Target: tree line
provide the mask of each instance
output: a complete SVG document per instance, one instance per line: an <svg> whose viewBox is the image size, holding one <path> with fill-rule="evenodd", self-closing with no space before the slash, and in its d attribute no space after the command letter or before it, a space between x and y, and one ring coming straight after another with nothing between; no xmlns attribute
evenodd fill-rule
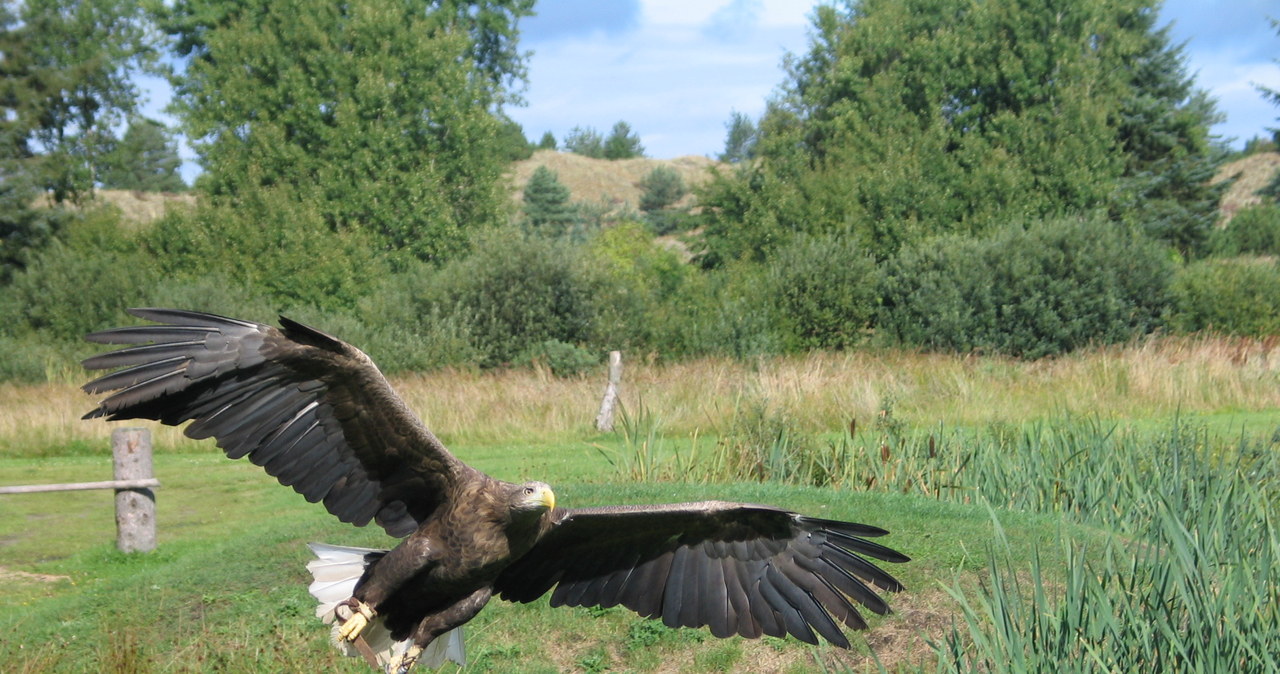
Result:
<svg viewBox="0 0 1280 674"><path fill-rule="evenodd" d="M675 206L686 187L659 170L645 178L643 203L619 212L574 204L550 172L535 174L516 205L503 175L510 163L540 147L604 158L643 156L640 138L622 121L606 137L587 126L531 144L504 111L520 102L528 56L519 46L519 21L534 12L533 0L185 1L148 5L109 0L29 0L0 9L0 206L0 378L39 378L83 351L79 335L118 322L126 305L175 305L266 319L280 310L365 345L389 370L543 362L570 373L617 347L666 358L750 355L883 344L1040 357L1166 330L1212 329L1256 334L1276 330L1280 219L1272 202L1250 211L1226 229L1214 228L1223 183L1208 183L1230 151L1208 133L1219 112L1195 83L1151 0L1090 0L1042 4L1005 0L848 0L816 9L810 47L786 60L786 75L759 120L732 113L720 170L695 193L697 207ZM175 88L174 112L202 165L197 205L145 227L122 227L116 213L84 206L94 187L173 173L172 135L137 114L136 74L160 71Z"/></svg>

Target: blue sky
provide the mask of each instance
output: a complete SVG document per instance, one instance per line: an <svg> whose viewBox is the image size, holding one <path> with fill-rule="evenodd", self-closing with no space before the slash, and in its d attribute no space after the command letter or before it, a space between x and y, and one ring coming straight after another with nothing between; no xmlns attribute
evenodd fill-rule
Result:
<svg viewBox="0 0 1280 674"><path fill-rule="evenodd" d="M575 126L589 126L605 134L619 119L629 123L651 157L668 158L684 155L715 155L724 149L725 124L734 110L757 117L784 76L781 65L785 53L803 53L807 48L813 0L541 0L535 16L521 23L521 45L532 52L525 106L507 110L534 142L547 130L560 140ZM1280 89L1280 37L1268 22L1268 15L1280 17L1280 6L1273 0L1165 0L1161 25L1172 22L1174 40L1186 43L1187 66L1201 88L1209 90L1228 120L1213 129L1217 135L1236 138L1235 146L1280 124L1280 108L1262 99L1254 84ZM146 114L159 117L168 94L154 82ZM182 171L189 181L199 170L189 160Z"/></svg>
<svg viewBox="0 0 1280 674"><path fill-rule="evenodd" d="M713 156L723 150L726 123L734 109L757 118L784 75L780 65L785 53L803 53L808 47L809 18L818 2L799 0L543 0L537 15L521 24L521 44L534 52L529 65L530 84L524 95L529 105L508 111L533 141L549 130L560 140L574 126L590 126L606 134L616 121L626 120L640 137L649 157L668 158L688 154ZM1187 66L1201 88L1209 90L1228 119L1213 132L1238 139L1234 146L1279 124L1280 108L1262 100L1253 83L1280 89L1280 37L1267 21L1268 14L1280 18L1280 5L1273 0L1167 0L1161 13L1161 25L1173 22L1173 40L1186 43Z"/></svg>

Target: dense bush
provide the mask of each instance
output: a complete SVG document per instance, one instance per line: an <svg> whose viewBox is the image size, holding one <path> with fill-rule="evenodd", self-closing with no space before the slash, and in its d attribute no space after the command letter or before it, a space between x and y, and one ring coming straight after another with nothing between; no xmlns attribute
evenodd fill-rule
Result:
<svg viewBox="0 0 1280 674"><path fill-rule="evenodd" d="M1061 353L1093 343L1112 343L1150 332L1160 325L1170 305L1169 284L1173 266L1161 246L1103 219L1050 221L1029 228L1009 227L983 239L945 237L929 240L905 250L885 266L880 283L882 303L878 324L886 335L903 344L962 352L976 350L1033 358Z"/></svg>
<svg viewBox="0 0 1280 674"><path fill-rule="evenodd" d="M1226 226L1215 230L1210 238L1210 249L1215 255L1230 256L1245 254L1274 255L1280 254L1280 204L1263 204L1248 207L1238 211Z"/></svg>
<svg viewBox="0 0 1280 674"><path fill-rule="evenodd" d="M778 251L769 265L768 287L775 316L773 323L785 347L792 349L842 349L858 343L866 333L876 309L875 263L858 244L846 237L801 235Z"/></svg>
<svg viewBox="0 0 1280 674"><path fill-rule="evenodd" d="M1211 259L1190 264L1178 274L1172 283L1177 310L1173 320L1174 326L1183 331L1211 330L1242 335L1280 334L1280 266L1273 260L1250 258L1224 260Z"/></svg>
<svg viewBox="0 0 1280 674"><path fill-rule="evenodd" d="M141 305L149 290L158 284L160 277L155 266L134 237L120 229L118 211L103 209L77 216L68 224L65 236L54 240L34 255L25 269L15 275L0 297L0 332L16 336L34 332L44 341L80 344L85 333L118 323L125 307Z"/></svg>
<svg viewBox="0 0 1280 674"><path fill-rule="evenodd" d="M554 339L571 344L583 344L591 341L593 306L592 287L574 248L562 241L529 236L515 229L505 228L484 233L473 242L473 253L442 266L435 288L426 289L428 306L467 325L481 365L492 366L514 362L532 345Z"/></svg>
<svg viewBox="0 0 1280 674"><path fill-rule="evenodd" d="M393 266L406 264L411 257L406 251L390 252L379 248L375 234L359 229L333 229L312 201L290 186L248 191L241 198L225 203L200 205L193 212L175 212L158 222L149 232L148 240L167 279L179 281L197 281L206 277L221 278L268 296L281 306L310 305L327 310L350 309Z"/></svg>

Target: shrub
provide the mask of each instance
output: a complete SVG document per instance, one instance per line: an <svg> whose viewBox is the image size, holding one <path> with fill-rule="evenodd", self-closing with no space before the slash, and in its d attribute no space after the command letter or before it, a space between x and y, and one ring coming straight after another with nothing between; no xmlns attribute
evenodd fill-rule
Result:
<svg viewBox="0 0 1280 674"><path fill-rule="evenodd" d="M138 306L160 278L155 265L133 236L122 232L116 210L105 209L87 213L71 221L64 238L54 240L33 256L28 266L14 276L0 300L0 331L15 335L35 330L44 339L79 345L85 333L120 323L125 307Z"/></svg>
<svg viewBox="0 0 1280 674"><path fill-rule="evenodd" d="M313 202L296 193L295 188L266 188L250 191L233 203L200 205L194 212L174 212L164 218L150 230L149 242L158 255L163 271L170 279L197 280L207 276L220 277L263 294L284 306L309 305L328 310L350 309L388 270L393 255L378 248L376 235L360 229L334 229ZM411 258L408 253L401 252L400 262Z"/></svg>
<svg viewBox="0 0 1280 674"><path fill-rule="evenodd" d="M1175 277L1172 288L1177 306L1173 321L1175 327L1183 331L1214 330L1233 334L1255 336L1280 333L1280 266L1275 261L1253 258L1205 260L1190 264Z"/></svg>
<svg viewBox="0 0 1280 674"><path fill-rule="evenodd" d="M690 276L685 284L666 301L654 324L655 341L661 353L684 356L723 355L738 358L746 358L778 352L778 337L771 323L764 268L753 263L736 262L713 271Z"/></svg>
<svg viewBox="0 0 1280 674"><path fill-rule="evenodd" d="M442 267L437 286L428 290L427 305L467 326L482 365L493 366L515 361L532 345L553 339L572 344L582 344L590 341L592 334L593 305L591 284L578 259L576 251L561 241L532 237L510 228L483 233L473 243L473 253Z"/></svg>
<svg viewBox="0 0 1280 674"><path fill-rule="evenodd" d="M990 351L1031 358L1061 353L1093 343L1116 343L1159 328L1171 302L1168 286L1173 266L1161 247L1138 234L1101 219L1044 222L1027 229L1010 226L985 239L935 238L903 251L886 265L879 284L882 303L878 324L888 337L904 344L956 351Z"/></svg>
<svg viewBox="0 0 1280 674"><path fill-rule="evenodd" d="M639 207L644 212L657 211L669 207L685 195L687 189L679 173L667 166L658 166L645 175L639 184L642 190Z"/></svg>
<svg viewBox="0 0 1280 674"><path fill-rule="evenodd" d="M615 349L655 348L659 345L659 330L672 299L689 280L693 271L681 262L675 253L657 245L643 226L631 220L598 232L590 239L584 250L584 261L590 277L594 295L594 341L604 351Z"/></svg>
<svg viewBox="0 0 1280 674"><path fill-rule="evenodd" d="M862 339L875 312L875 263L852 239L844 237L800 235L776 253L769 266L768 287L775 316L775 323L785 346L791 349L842 349L853 345Z"/></svg>
<svg viewBox="0 0 1280 674"><path fill-rule="evenodd" d="M551 339L534 345L525 352L521 360L534 364L545 365L556 377L575 378L582 377L601 363L599 355L583 347Z"/></svg>
<svg viewBox="0 0 1280 674"><path fill-rule="evenodd" d="M1271 204L1249 206L1239 211L1225 227L1214 230L1210 240L1210 250L1215 254L1222 256L1232 256L1244 254L1273 255L1280 254L1280 205Z"/></svg>

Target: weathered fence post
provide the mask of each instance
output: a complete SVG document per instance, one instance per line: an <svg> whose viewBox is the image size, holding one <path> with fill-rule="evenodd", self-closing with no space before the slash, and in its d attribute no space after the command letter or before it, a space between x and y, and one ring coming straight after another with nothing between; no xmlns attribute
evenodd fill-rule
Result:
<svg viewBox="0 0 1280 674"><path fill-rule="evenodd" d="M150 552L156 548L155 497L153 490L146 487L120 488L115 489L117 534L117 546L123 552ZM118 428L112 432L112 446L115 480L137 480L153 478L152 449L150 431L140 428Z"/></svg>
<svg viewBox="0 0 1280 674"><path fill-rule="evenodd" d="M617 401L622 369L621 351L611 351L609 355L608 382L596 421L596 428L601 431L612 431L614 424L614 411Z"/></svg>

